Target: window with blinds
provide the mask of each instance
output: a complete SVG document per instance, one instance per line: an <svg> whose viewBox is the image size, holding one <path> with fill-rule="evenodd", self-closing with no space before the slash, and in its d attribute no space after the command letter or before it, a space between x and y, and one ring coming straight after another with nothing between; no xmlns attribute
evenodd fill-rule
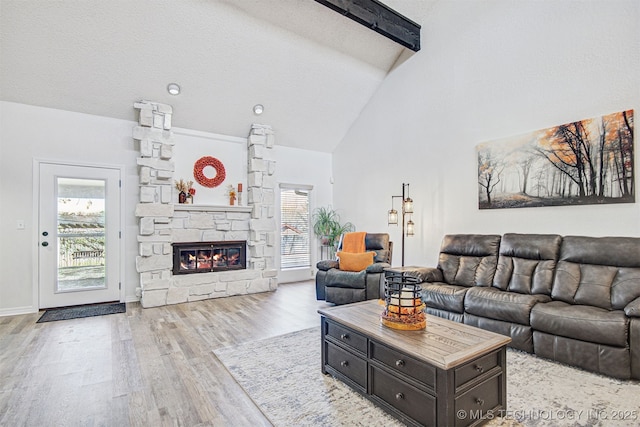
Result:
<svg viewBox="0 0 640 427"><path fill-rule="evenodd" d="M280 259L281 269L310 267L310 230L309 223L310 219L309 208L309 191L305 189L287 188L281 188L281 255Z"/></svg>

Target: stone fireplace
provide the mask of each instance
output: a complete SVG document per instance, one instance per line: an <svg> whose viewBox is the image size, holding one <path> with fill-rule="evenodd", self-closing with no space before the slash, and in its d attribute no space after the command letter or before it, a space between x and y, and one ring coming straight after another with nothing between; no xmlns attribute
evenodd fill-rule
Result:
<svg viewBox="0 0 640 427"><path fill-rule="evenodd" d="M275 267L276 241L275 200L275 162L271 157L275 136L269 126L253 125L247 140L247 206L218 206L178 204L173 190L174 174L173 152L174 138L171 128L172 106L145 101L133 104L140 110L139 125L134 128L133 137L140 145L140 156L137 161L140 185L140 200L135 213L139 220L139 253L136 259L136 267L140 277L140 301L144 308L236 295L277 290L277 271ZM174 270L175 248L186 248L187 268ZM207 256L216 254L226 256L225 266L217 265L207 271ZM244 258L242 263L229 262L230 257L235 258L234 246ZM196 259L193 269L189 267L188 247ZM219 252L213 252L211 242L219 244ZM242 242L243 254L237 242Z"/></svg>

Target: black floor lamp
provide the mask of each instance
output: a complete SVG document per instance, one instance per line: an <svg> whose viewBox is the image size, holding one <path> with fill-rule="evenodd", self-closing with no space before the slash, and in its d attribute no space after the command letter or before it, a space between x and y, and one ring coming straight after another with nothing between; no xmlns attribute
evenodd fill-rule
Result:
<svg viewBox="0 0 640 427"><path fill-rule="evenodd" d="M402 265L404 268L405 256L405 236L414 236L414 228L415 224L412 220L413 206L413 201L409 196L409 183L402 183L402 196L392 196L392 208L388 212L388 225L398 225L398 212L394 209L393 202L393 198L402 198L402 239L401 243L402 249ZM405 194L405 186L406 188L406 197Z"/></svg>

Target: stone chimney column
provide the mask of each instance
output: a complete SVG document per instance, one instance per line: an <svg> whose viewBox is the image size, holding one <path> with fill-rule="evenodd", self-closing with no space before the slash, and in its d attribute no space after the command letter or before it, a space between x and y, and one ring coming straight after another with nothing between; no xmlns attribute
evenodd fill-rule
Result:
<svg viewBox="0 0 640 427"><path fill-rule="evenodd" d="M275 259L277 245L276 238L275 199L276 184L275 179L275 170L276 164L273 154L273 148L275 141L275 136L271 127L266 125L253 124L248 137L248 175L247 179L248 193L248 205L252 208L250 226L249 261L254 269L263 270L263 277L272 277L274 282L277 274ZM278 285L274 283L272 288Z"/></svg>
<svg viewBox="0 0 640 427"><path fill-rule="evenodd" d="M174 142L171 127L172 106L148 101L141 101L134 104L135 108L139 109L139 125L133 129L133 139L140 142L140 157L136 160L139 168L140 199L134 214L139 218L139 231L138 235L139 251L136 261L136 268L140 276L140 294L142 307L165 305L170 281L170 270L173 264L171 238L171 230L167 227L174 215L174 206L172 202L172 188L175 167L172 159Z"/></svg>

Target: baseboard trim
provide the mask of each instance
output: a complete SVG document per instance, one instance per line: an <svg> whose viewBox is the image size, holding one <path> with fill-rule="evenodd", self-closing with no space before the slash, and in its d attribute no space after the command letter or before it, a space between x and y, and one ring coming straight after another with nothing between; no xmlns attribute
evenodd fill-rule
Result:
<svg viewBox="0 0 640 427"><path fill-rule="evenodd" d="M0 317L12 316L17 315L31 314L39 312L38 308L31 306L24 306L22 307L0 308ZM127 296L124 302L129 303L140 302L139 298L135 296Z"/></svg>
<svg viewBox="0 0 640 427"><path fill-rule="evenodd" d="M0 317L19 315L29 314L36 313L40 310L32 306L23 306L25 307L20 307L8 308L0 309Z"/></svg>

